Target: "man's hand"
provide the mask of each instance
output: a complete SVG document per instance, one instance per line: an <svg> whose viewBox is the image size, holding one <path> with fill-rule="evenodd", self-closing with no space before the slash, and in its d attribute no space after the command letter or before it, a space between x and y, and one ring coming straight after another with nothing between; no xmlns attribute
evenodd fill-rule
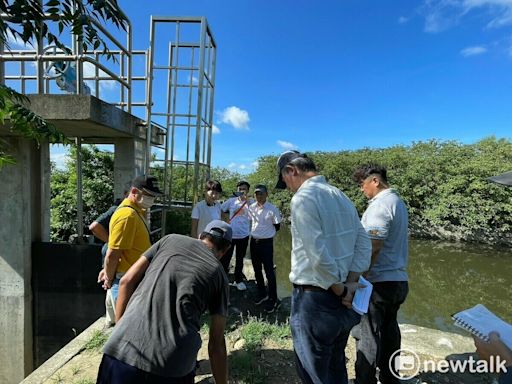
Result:
<svg viewBox="0 0 512 384"><path fill-rule="evenodd" d="M105 269L102 269L99 273L97 282L100 283L102 283L102 287L105 291L106 290L111 288L112 282L108 277L107 273L106 273Z"/></svg>
<svg viewBox="0 0 512 384"><path fill-rule="evenodd" d="M506 361L505 366L510 367L512 364L512 350L505 345L500 338L499 334L495 332L491 332L489 335L489 342L475 336L473 336L474 342L477 349L476 351L479 356L482 360L490 361L490 356L499 356L502 361Z"/></svg>
<svg viewBox="0 0 512 384"><path fill-rule="evenodd" d="M352 308L352 302L355 292L359 288L363 288L367 286L357 282L346 282L344 283L339 283L333 284L330 288L335 294L341 298L343 304L348 308ZM341 297L344 291L344 287L348 288L347 289L346 294L342 299Z"/></svg>

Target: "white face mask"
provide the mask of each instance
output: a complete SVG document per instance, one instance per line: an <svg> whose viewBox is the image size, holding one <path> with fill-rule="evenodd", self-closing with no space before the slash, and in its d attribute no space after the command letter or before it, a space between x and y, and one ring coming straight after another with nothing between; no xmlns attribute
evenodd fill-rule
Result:
<svg viewBox="0 0 512 384"><path fill-rule="evenodd" d="M155 197L150 196L146 195L141 195L141 197L138 203L142 207L140 208L146 209L150 208L153 204L154 206Z"/></svg>

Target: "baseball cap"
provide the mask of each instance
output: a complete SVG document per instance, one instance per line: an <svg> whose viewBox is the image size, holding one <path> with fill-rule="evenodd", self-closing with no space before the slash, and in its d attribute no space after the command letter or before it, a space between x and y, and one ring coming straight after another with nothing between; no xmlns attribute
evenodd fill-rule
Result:
<svg viewBox="0 0 512 384"><path fill-rule="evenodd" d="M282 178L282 174L281 173L284 167L294 161L295 159L305 157L299 152L294 150L290 150L281 154L277 161L278 179L277 183L275 187L277 189L286 189L286 184Z"/></svg>
<svg viewBox="0 0 512 384"><path fill-rule="evenodd" d="M221 238L231 243L232 239L232 230L231 226L227 223L221 220L213 220L208 224L203 232L206 232L214 237Z"/></svg>
<svg viewBox="0 0 512 384"><path fill-rule="evenodd" d="M255 194L257 192L269 193L268 192L267 187L265 185L261 184L257 184L254 189Z"/></svg>
<svg viewBox="0 0 512 384"><path fill-rule="evenodd" d="M155 176L147 175L140 175L135 178L132 183L132 186L149 194L156 197L164 195L159 188L158 181Z"/></svg>
<svg viewBox="0 0 512 384"><path fill-rule="evenodd" d="M512 186L512 171L510 171L496 176L490 177L486 180L488 180L495 183L507 186Z"/></svg>

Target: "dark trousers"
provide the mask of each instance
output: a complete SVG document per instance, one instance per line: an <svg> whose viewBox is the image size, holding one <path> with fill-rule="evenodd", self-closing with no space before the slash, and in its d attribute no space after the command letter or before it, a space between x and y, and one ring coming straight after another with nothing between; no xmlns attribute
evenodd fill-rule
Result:
<svg viewBox="0 0 512 384"><path fill-rule="evenodd" d="M267 293L262 272L262 268L264 269L268 285L268 297L272 300L277 300L277 293L276 278L274 269L273 252L273 238L263 239L257 239L251 238L250 246L251 258L257 284L259 293L260 295L264 295Z"/></svg>
<svg viewBox="0 0 512 384"><path fill-rule="evenodd" d="M401 341L401 335L397 320L397 314L401 304L405 301L408 293L408 284L405 280L398 282L377 282L373 284L373 290L367 314L362 317L360 324L360 336L355 331L357 338L357 357L355 367L356 375L355 384L376 384L376 366L380 368L379 379L382 384L400 384L394 361L390 363L390 359L394 352L400 349ZM393 372L389 369L393 366Z"/></svg>
<svg viewBox="0 0 512 384"><path fill-rule="evenodd" d="M96 384L193 384L195 375L194 371L185 376L176 378L159 376L146 372L127 364L108 355L104 354L100 365Z"/></svg>
<svg viewBox="0 0 512 384"><path fill-rule="evenodd" d="M232 245L226 253L220 260L222 264L227 275L229 274L229 267L234 250L236 247L235 258L236 256L235 271L235 279L236 283L242 282L244 277L243 272L243 260L246 254L247 249L248 245L249 237L248 235L247 237L239 239L232 239Z"/></svg>
<svg viewBox="0 0 512 384"><path fill-rule="evenodd" d="M293 288L290 324L296 360L296 368L301 381L306 384L348 384L348 379L346 367L345 349L350 331L360 320L361 316L351 309L349 309L343 305L340 298L330 291L307 291L300 287Z"/></svg>

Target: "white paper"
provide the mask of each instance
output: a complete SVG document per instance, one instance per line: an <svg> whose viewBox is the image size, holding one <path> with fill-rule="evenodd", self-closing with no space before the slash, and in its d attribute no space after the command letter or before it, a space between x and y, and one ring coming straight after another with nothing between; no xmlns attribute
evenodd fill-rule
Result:
<svg viewBox="0 0 512 384"><path fill-rule="evenodd" d="M489 333L495 331L499 333L502 341L510 348L512 348L512 325L506 322L497 316L483 305L482 304L478 304L472 308L462 311L452 316L455 321L455 325L467 330L472 333L486 340L488 339Z"/></svg>
<svg viewBox="0 0 512 384"><path fill-rule="evenodd" d="M360 276L358 282L366 286L363 288L358 288L355 293L352 304L352 309L357 313L361 315L367 313L370 299L373 288L373 285L362 276Z"/></svg>

